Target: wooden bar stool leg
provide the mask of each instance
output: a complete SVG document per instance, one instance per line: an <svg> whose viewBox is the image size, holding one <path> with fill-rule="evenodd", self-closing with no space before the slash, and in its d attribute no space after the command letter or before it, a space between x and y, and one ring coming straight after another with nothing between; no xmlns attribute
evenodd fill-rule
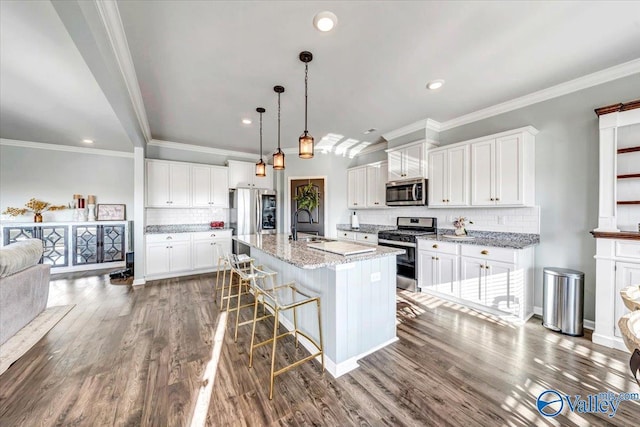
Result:
<svg viewBox="0 0 640 427"><path fill-rule="evenodd" d="M275 311L274 322L273 338L272 351L271 361L270 380L270 388L269 399L272 400L273 396L274 379L275 363L276 346L277 340L277 335L279 323L279 309L276 307Z"/></svg>

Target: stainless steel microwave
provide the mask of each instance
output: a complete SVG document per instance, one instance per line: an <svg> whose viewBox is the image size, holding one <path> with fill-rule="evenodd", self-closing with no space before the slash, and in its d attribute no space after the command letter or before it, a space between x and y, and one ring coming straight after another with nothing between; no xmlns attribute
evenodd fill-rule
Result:
<svg viewBox="0 0 640 427"><path fill-rule="evenodd" d="M407 180L387 182L386 187L386 206L422 206L427 205L428 201L427 196L427 180L422 178Z"/></svg>

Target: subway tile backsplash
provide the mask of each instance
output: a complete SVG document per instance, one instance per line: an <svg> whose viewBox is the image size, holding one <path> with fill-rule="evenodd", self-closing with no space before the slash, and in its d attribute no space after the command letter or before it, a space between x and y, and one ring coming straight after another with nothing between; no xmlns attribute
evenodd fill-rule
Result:
<svg viewBox="0 0 640 427"><path fill-rule="evenodd" d="M540 206L534 207L512 208L455 208L431 209L423 207L404 207L384 209L366 209L357 210L358 217L360 223L387 225L395 225L397 216L415 216L438 217L438 228L453 228L453 218L463 216L474 223L467 226L468 230L474 230L540 234Z"/></svg>
<svg viewBox="0 0 640 427"><path fill-rule="evenodd" d="M160 225L183 224L205 224L214 221L223 221L228 224L228 209L220 208L195 208L175 209L153 208L146 208L146 225Z"/></svg>

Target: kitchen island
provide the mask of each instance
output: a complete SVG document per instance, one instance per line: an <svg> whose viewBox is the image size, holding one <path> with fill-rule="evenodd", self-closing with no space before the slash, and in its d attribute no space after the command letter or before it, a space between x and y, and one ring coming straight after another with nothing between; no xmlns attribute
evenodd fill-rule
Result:
<svg viewBox="0 0 640 427"><path fill-rule="evenodd" d="M304 292L321 298L322 316L326 368L335 378L358 367L357 360L397 340L396 333L396 256L404 251L398 249L374 246L375 251L356 255L344 256L330 253L308 247L305 241L290 241L287 234L273 235L244 235L232 237L251 248L251 255L257 265L264 265L278 272L277 283L294 282ZM314 338L318 338L316 307L306 306L298 309L298 321L300 329ZM293 329L292 312L285 312L280 321L289 330ZM316 351L302 338L300 342L311 351Z"/></svg>

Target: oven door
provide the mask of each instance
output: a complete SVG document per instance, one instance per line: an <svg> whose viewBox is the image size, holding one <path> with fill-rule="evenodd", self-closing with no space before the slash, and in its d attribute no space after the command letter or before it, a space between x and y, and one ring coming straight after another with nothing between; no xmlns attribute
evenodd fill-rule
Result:
<svg viewBox="0 0 640 427"><path fill-rule="evenodd" d="M405 250L405 254L397 255L396 262L397 270L396 275L398 288L405 289L413 291L417 291L416 260L416 243L392 241L391 240L379 239L377 244L380 246L390 247Z"/></svg>

